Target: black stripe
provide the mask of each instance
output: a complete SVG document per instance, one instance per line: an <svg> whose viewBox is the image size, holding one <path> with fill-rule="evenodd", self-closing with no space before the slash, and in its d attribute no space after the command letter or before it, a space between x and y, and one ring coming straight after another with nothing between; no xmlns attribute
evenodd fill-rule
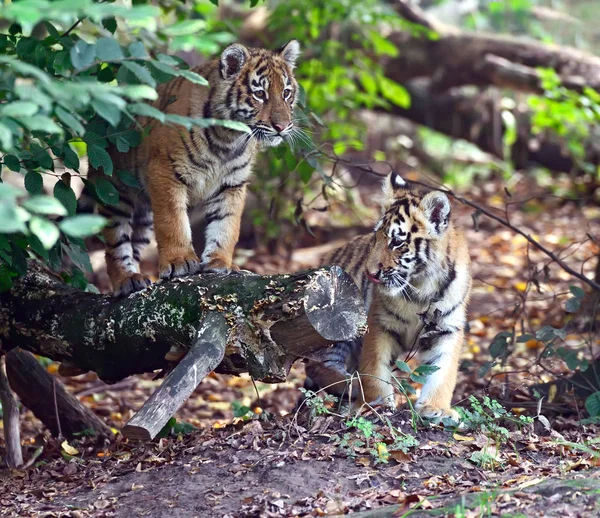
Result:
<svg viewBox="0 0 600 518"><path fill-rule="evenodd" d="M339 260L344 252L345 248L346 247L339 247L334 253L329 262L329 264L336 265L339 263Z"/></svg>
<svg viewBox="0 0 600 518"><path fill-rule="evenodd" d="M409 324L410 321L404 317L403 317L399 315L395 312L393 307L390 307L386 301L387 300L383 298L382 300L382 304L383 308L387 314L386 316L392 317L400 322L404 324Z"/></svg>
<svg viewBox="0 0 600 518"><path fill-rule="evenodd" d="M128 213L114 206L110 206L110 207L101 205L99 208L99 212L102 214L103 211L107 216L115 215L120 217L127 218L129 221L131 217L131 213L132 212Z"/></svg>
<svg viewBox="0 0 600 518"><path fill-rule="evenodd" d="M385 328L384 326L383 331L392 337L397 343L399 345L402 347L404 345L401 337L399 333L391 329Z"/></svg>
<svg viewBox="0 0 600 518"><path fill-rule="evenodd" d="M187 155L188 161L198 168L203 169L204 169L204 167L202 163L197 160L186 141L185 137L182 134L181 139L181 140L183 144Z"/></svg>
<svg viewBox="0 0 600 518"><path fill-rule="evenodd" d="M239 190L249 183L247 180L238 184L230 185L232 184L224 184L212 195L208 199L204 204L211 204L217 202L219 197L226 193L228 191L232 191Z"/></svg>
<svg viewBox="0 0 600 518"><path fill-rule="evenodd" d="M433 298L434 302L435 301L441 300L452 283L456 278L456 273L455 262L452 262L449 268L449 273L441 287L438 290Z"/></svg>
<svg viewBox="0 0 600 518"><path fill-rule="evenodd" d="M151 240L149 238L143 237L137 237L139 238L134 238L131 240L132 244L146 244L144 245L150 244Z"/></svg>
<svg viewBox="0 0 600 518"><path fill-rule="evenodd" d="M119 247L123 245L123 244L130 243L131 239L129 238L131 237L126 234L120 237L118 241L114 244L107 244L108 247L114 249Z"/></svg>
<svg viewBox="0 0 600 518"><path fill-rule="evenodd" d="M227 175L231 175L245 168L250 164L251 160L250 158L247 160L239 165L234 167L225 174Z"/></svg>
<svg viewBox="0 0 600 518"><path fill-rule="evenodd" d="M222 220L228 217L234 216L234 213L230 212L219 214L219 210L214 211L210 211L212 212L206 214L205 217L205 221L207 226L212 223L218 221Z"/></svg>

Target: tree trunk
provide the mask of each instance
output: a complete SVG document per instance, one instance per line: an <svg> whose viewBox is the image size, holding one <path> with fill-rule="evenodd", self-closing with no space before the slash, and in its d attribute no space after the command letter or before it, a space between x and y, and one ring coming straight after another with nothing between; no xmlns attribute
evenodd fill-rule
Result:
<svg viewBox="0 0 600 518"><path fill-rule="evenodd" d="M249 372L253 378L267 382L283 382L294 360L311 356L311 352L333 343L361 336L366 331L366 316L359 290L348 275L337 267L286 275L266 276L233 274L228 276L195 276L154 285L146 290L121 299L82 292L67 286L36 263L31 263L28 274L18 280L10 292L3 294L0 304L0 351L18 347L60 361L67 361L84 370L94 370L105 382L115 382L127 376L169 367L164 355L172 348L189 348L195 339L201 322L212 312L221 313L227 321L227 345L225 357L216 371L233 374Z"/></svg>

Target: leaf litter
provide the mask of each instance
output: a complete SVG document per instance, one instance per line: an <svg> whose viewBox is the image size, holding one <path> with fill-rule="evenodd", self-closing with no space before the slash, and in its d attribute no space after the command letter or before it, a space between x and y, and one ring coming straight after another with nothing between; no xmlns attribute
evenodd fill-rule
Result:
<svg viewBox="0 0 600 518"><path fill-rule="evenodd" d="M407 409L382 421L374 412L364 417L372 423L370 439L347 419L328 415L303 423L293 411L303 380L303 365L295 365L287 382L279 385L256 384L260 399L250 378L210 374L176 416L177 422L195 426L177 428L178 432L145 444L130 443L117 432L160 384L149 375L132 377L107 387L93 373L63 380L69 390L106 421L116 434L113 443L99 445L89 436L63 442L50 437L28 410L22 416L23 449L26 460L37 452L33 465L22 471L0 471L0 516L212 516L329 516L387 508L390 516L439 514L461 516L513 514L549 516L584 516L599 512L600 451L597 424L581 425L582 406L570 392L540 406L527 387L572 373L560 357L540 364L539 357L544 345L534 331L545 325L566 329L564 344L585 355L580 345L591 337L593 348L599 346L598 335L588 331L583 318L564 310L574 281L544 256L527 246L526 241L493 222L478 219L478 231L472 228L470 211L455 204L455 216L468 230L475 281L469 316L470 332L466 341L455 402L468 407L468 396L491 396L517 415L532 415L534 422L521 426L507 426L509 436L502 441L488 431L416 426ZM599 223L600 215L592 212L587 218L574 205L544 200L544 211L515 211L510 221L557 252L570 265L590 276L598 246L585 236ZM246 255L244 267L262 274L296 270L316 265L315 241L304 235L287 258L260 250ZM482 375L478 375L490 360L490 346L500 332L512 333L528 326L533 330L532 338L522 342L508 340L506 355L496 340L497 363ZM501 208L505 202L489 182L471 192L470 199ZM323 213L314 213L310 226L323 244L333 242L340 233L328 231ZM398 436L415 438L415 443L400 449ZM530 186L523 186L523 197L531 198ZM514 204L519 192L515 189L510 202ZM56 363L47 367L55 375Z"/></svg>

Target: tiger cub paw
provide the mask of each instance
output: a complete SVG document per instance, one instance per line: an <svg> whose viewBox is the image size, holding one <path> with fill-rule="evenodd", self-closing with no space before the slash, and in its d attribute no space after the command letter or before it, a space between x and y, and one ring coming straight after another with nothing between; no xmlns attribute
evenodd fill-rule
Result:
<svg viewBox="0 0 600 518"><path fill-rule="evenodd" d="M161 260L159 263L159 274L161 279L171 279L199 273L202 269L202 264L195 253L190 253L183 256L169 258L166 260Z"/></svg>
<svg viewBox="0 0 600 518"><path fill-rule="evenodd" d="M205 261L201 263L201 269L202 273L213 273L225 275L228 274L232 271L237 271L238 267L235 265L229 264L224 260L220 258L212 258L211 260Z"/></svg>
<svg viewBox="0 0 600 518"><path fill-rule="evenodd" d="M430 420L435 420L440 421L444 419L450 419L458 424L460 421L460 415L455 409L451 408L441 408L430 404L426 404L418 405L417 403L416 409L420 416L425 419Z"/></svg>
<svg viewBox="0 0 600 518"><path fill-rule="evenodd" d="M139 273L135 273L123 278L120 282L115 283L113 291L114 295L118 297L127 296L135 292L144 290L152 284L152 281L149 277Z"/></svg>

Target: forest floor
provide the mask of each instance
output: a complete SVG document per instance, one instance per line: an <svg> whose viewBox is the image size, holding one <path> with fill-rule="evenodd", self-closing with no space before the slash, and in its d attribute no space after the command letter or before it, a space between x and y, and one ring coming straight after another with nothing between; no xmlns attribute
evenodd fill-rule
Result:
<svg viewBox="0 0 600 518"><path fill-rule="evenodd" d="M149 375L132 377L107 387L93 373L62 380L70 391L105 420L117 434L113 443L98 445L87 437L67 443L49 437L39 422L26 410L21 420L25 459L43 446L42 453L29 469L12 472L0 469L0 516L231 516L331 516L355 511L357 516L600 516L600 426L580 423L585 416L580 400L549 388L541 406L527 388L571 372L565 360L543 354L545 345L534 337L509 344L507 354L490 367L490 345L499 332L532 333L546 325L566 330L561 345L571 351L570 365L599 349L599 335L589 330L591 306L584 303L577 314L564 311L570 285L585 288L511 230L481 216L475 229L471 210L455 202L454 216L466 230L473 262L474 287L469 316L470 331L465 345L455 403L472 411L463 428L456 430L416 423L408 409L392 415L338 416L335 407L315 419L293 410L303 381L303 365L295 365L286 383L277 385L253 384L249 378L213 374L203 382L176 416L179 425L170 435L146 444L129 443L117 432L159 384ZM510 197L492 181L471 189L468 198L510 216L511 223L540 241L576 269L592 277L598 248L587 234L598 237L599 206L569 203L523 180L516 183ZM312 223L317 239L301 238L286 257L261 251L239 255L247 258L244 267L259 273L294 271L317 265L318 254L352 236L349 232L319 226L319 212ZM491 408L474 406L468 396L489 397L501 402L510 413L498 419ZM531 424L519 421L520 415L533 417ZM366 232L368 227L358 225L350 232ZM47 369L55 374L58 366L50 362Z"/></svg>

